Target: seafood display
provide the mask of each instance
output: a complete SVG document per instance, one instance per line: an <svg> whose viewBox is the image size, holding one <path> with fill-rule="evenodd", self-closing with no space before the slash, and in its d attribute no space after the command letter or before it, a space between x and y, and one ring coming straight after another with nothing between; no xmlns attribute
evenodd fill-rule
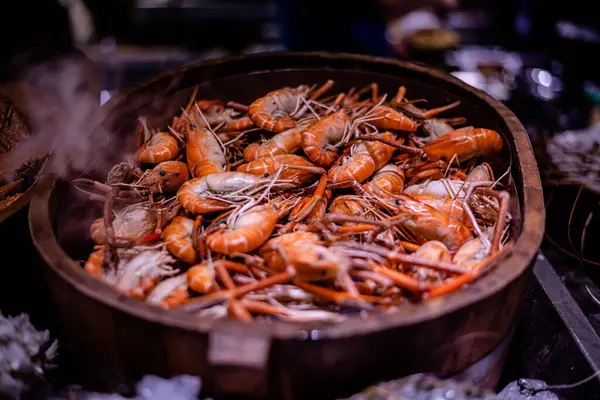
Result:
<svg viewBox="0 0 600 400"><path fill-rule="evenodd" d="M442 119L442 113L460 107L460 101L430 109L421 108L424 99L406 99L407 89L402 87L391 97L380 92L377 83L332 95L333 80L318 85L280 88L246 105L222 99L197 99L197 92L167 127L151 127L143 116L138 119L137 135L139 147L134 158L125 160L111 169L105 183L78 177L72 184L92 200L103 202L103 215L90 225L90 237L96 245L82 267L90 274L125 294L158 307L184 310L195 316L219 318L227 316L248 322L258 318L298 321L338 322L352 314L365 315L372 312L393 312L407 302L420 302L454 293L489 271L511 249L509 195L500 182L505 174L495 177L489 162L503 150L503 137L494 130L469 125L465 118Z"/></svg>

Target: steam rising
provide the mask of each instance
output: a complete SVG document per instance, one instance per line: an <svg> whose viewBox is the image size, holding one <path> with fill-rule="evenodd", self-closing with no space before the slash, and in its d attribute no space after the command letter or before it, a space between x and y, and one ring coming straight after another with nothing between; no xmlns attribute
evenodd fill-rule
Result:
<svg viewBox="0 0 600 400"><path fill-rule="evenodd" d="M99 152L110 136L108 132L95 129L103 118L99 100L99 81L97 73L88 61L79 56L69 56L30 67L12 89L10 95L19 109L26 115L30 123L31 135L18 144L17 148L2 160L2 169L16 168L24 161L33 157L40 157L50 151L54 154L50 162L44 169L44 175L51 174L63 178L69 178L88 169L91 161L99 156Z"/></svg>

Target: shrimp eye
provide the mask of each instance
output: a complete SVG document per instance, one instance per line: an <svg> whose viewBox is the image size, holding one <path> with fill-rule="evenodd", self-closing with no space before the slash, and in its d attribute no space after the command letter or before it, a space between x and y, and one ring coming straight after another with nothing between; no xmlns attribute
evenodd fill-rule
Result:
<svg viewBox="0 0 600 400"><path fill-rule="evenodd" d="M360 216L361 214L361 212L359 211L357 211L353 214L356 216Z"/></svg>
<svg viewBox="0 0 600 400"><path fill-rule="evenodd" d="M159 173L160 176L164 176L166 175L166 171L162 170L160 170Z"/></svg>
<svg viewBox="0 0 600 400"><path fill-rule="evenodd" d="M269 173L264 173L263 177L265 178L269 177Z"/></svg>
<svg viewBox="0 0 600 400"><path fill-rule="evenodd" d="M317 252L317 257L319 260L323 260L324 259L324 255L323 254L319 252L318 254Z"/></svg>

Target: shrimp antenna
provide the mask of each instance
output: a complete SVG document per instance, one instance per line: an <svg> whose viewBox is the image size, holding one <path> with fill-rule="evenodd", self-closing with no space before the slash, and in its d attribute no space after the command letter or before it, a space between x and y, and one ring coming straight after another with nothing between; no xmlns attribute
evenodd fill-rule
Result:
<svg viewBox="0 0 600 400"><path fill-rule="evenodd" d="M234 225L236 220L246 211L250 208L259 203L267 196L284 169L283 167L280 167L275 173L267 186L261 195L256 199L252 199L235 211L228 217L227 222L228 226Z"/></svg>
<svg viewBox="0 0 600 400"><path fill-rule="evenodd" d="M227 152L226 148L225 146L216 133L211 129L210 125L200 109L196 103L196 109L202 119L206 125L208 131L212 134L219 144L221 148L226 155Z"/></svg>

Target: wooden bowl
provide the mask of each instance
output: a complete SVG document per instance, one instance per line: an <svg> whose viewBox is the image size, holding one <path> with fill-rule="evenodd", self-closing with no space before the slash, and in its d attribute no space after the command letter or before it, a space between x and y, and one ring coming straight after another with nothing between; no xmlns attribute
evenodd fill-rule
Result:
<svg viewBox="0 0 600 400"><path fill-rule="evenodd" d="M151 126L164 126L186 103L193 87L199 84L198 97L227 99L247 103L275 88L335 80L335 91L378 81L382 93L394 93L400 84L407 86L409 98L428 98L430 108L460 99L462 103L450 116L464 115L474 126L495 129L504 136L504 153L493 163L497 176L510 167L510 174L504 182L514 196L510 211L515 218L512 234L516 242L511 252L488 274L467 287L446 297L403 306L401 310L389 315L370 315L366 319L355 317L333 326L279 322L257 322L249 325L233 320L208 321L195 318L178 310L165 311L123 295L86 273L74 259L85 259L92 248L87 227L101 212L82 202L66 182L47 181L42 196L33 200L29 220L34 243L46 264L45 272L62 324L82 349L92 353L134 377L149 373L167 376L183 373L201 375L207 391L215 395L246 395L259 398L316 398L348 395L376 381L426 371L448 374L459 371L480 359L500 342L512 326L544 229L544 207L539 175L527 134L513 113L493 98L444 73L428 68L394 60L354 55L319 53L268 53L202 62L164 73L123 92L106 104L108 115L103 127L112 133L111 153L99 147L99 157L91 163L106 174L108 166L105 159L118 160L121 154L117 149L133 148L135 120L140 114L148 115Z"/></svg>

